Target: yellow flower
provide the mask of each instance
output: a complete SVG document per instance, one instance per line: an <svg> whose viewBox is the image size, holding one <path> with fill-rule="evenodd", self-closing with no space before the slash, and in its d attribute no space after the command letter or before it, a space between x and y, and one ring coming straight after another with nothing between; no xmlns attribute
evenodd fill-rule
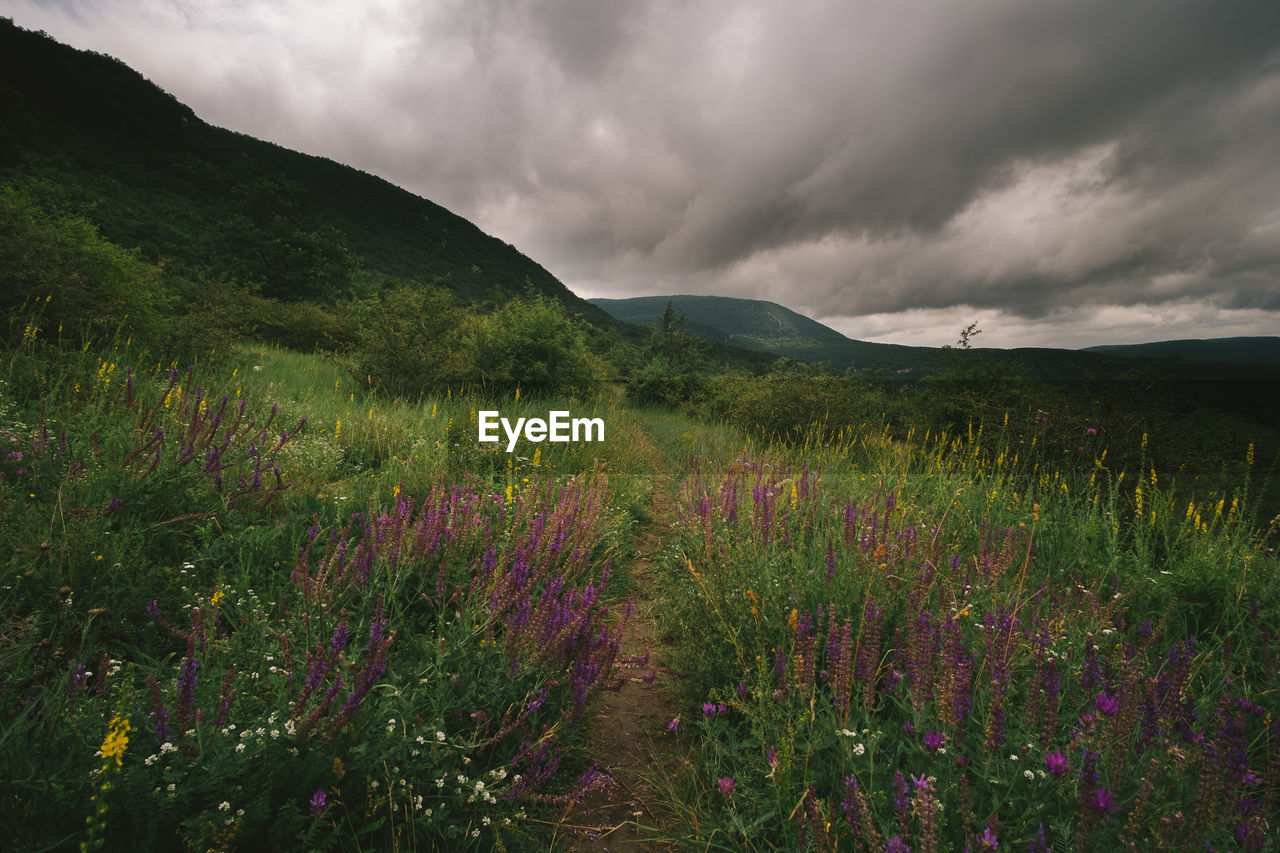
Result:
<svg viewBox="0 0 1280 853"><path fill-rule="evenodd" d="M214 607L218 607L225 597L225 594L219 589L215 588L215 590L211 597L211 605Z"/></svg>
<svg viewBox="0 0 1280 853"><path fill-rule="evenodd" d="M108 760L114 758L117 766L122 765L122 757L126 750L129 741L128 734L131 728L129 720L121 717L117 714L111 720L109 730L101 745L101 751L104 758Z"/></svg>
<svg viewBox="0 0 1280 853"><path fill-rule="evenodd" d="M791 630L794 631L798 630L798 609L793 608L790 613L788 619L788 624Z"/></svg>

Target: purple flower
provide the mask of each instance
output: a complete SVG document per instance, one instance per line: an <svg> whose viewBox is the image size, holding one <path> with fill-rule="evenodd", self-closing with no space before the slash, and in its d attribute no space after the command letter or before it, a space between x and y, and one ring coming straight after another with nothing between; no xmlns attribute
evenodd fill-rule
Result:
<svg viewBox="0 0 1280 853"><path fill-rule="evenodd" d="M310 800L311 812L312 817L318 817L324 811L326 804L326 796L323 789L318 789Z"/></svg>
<svg viewBox="0 0 1280 853"><path fill-rule="evenodd" d="M1089 798L1089 804L1092 808L1105 815L1113 813L1119 810L1113 793L1105 787L1101 786L1093 790Z"/></svg>
<svg viewBox="0 0 1280 853"><path fill-rule="evenodd" d="M680 720L678 716L671 720L667 725L667 731L674 733L678 731Z"/></svg>
<svg viewBox="0 0 1280 853"><path fill-rule="evenodd" d="M1097 432L1096 428L1091 427L1086 430L1085 434L1088 436L1096 436Z"/></svg>
<svg viewBox="0 0 1280 853"><path fill-rule="evenodd" d="M709 718L716 713L716 705L712 702L705 702L702 706L702 711L704 715L704 718Z"/></svg>
<svg viewBox="0 0 1280 853"><path fill-rule="evenodd" d="M776 748L774 746L770 746L766 751L766 758L767 762L771 768L776 766L778 763Z"/></svg>
<svg viewBox="0 0 1280 853"><path fill-rule="evenodd" d="M999 849L998 835L988 826L977 837L978 845L978 849L984 851L992 851Z"/></svg>
<svg viewBox="0 0 1280 853"><path fill-rule="evenodd" d="M1041 423L1046 422L1048 415L1042 411L1038 411L1035 417L1036 422Z"/></svg>
<svg viewBox="0 0 1280 853"><path fill-rule="evenodd" d="M893 836L887 843L885 849L885 853L911 853L911 847L903 840L901 836Z"/></svg>
<svg viewBox="0 0 1280 853"><path fill-rule="evenodd" d="M1108 716L1115 716L1119 710L1119 701L1117 697L1108 696L1105 692L1098 692L1095 698L1095 708Z"/></svg>
<svg viewBox="0 0 1280 853"><path fill-rule="evenodd" d="M730 796L733 794L736 782L735 777L723 777L718 780L718 789L721 794L725 796Z"/></svg>
<svg viewBox="0 0 1280 853"><path fill-rule="evenodd" d="M1045 755L1044 760L1046 766L1050 773L1056 776L1061 776L1065 774L1069 768L1069 760L1058 750Z"/></svg>
<svg viewBox="0 0 1280 853"><path fill-rule="evenodd" d="M120 508L124 501L119 497L113 497L108 503L105 511L109 513L114 512Z"/></svg>
<svg viewBox="0 0 1280 853"><path fill-rule="evenodd" d="M940 731L930 731L925 733L924 738L924 743L927 750L931 752L937 752L945 747L946 741L945 735Z"/></svg>

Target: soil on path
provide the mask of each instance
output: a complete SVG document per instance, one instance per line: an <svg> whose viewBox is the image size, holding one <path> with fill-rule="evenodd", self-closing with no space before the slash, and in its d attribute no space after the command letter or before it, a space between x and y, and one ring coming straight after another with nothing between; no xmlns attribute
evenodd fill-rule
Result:
<svg viewBox="0 0 1280 853"><path fill-rule="evenodd" d="M588 728L589 749L614 782L608 789L589 794L582 803L567 808L556 831L554 849L565 851L639 851L676 849L673 845L654 840L650 829L669 823L649 784L654 775L669 773L686 760L667 724L678 714L678 702L655 674L663 669L664 646L656 612L653 567L672 524L671 502L660 462L654 464L661 477L654 490L647 521L640 527L634 543L638 555L632 567L634 610L622 640L619 658L636 662L621 668L626 681L618 691L603 694Z"/></svg>

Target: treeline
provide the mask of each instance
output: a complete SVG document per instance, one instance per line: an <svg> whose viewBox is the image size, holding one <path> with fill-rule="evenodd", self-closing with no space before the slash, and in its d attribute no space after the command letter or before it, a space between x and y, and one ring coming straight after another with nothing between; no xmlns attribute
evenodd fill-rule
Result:
<svg viewBox="0 0 1280 853"><path fill-rule="evenodd" d="M391 398L411 399L466 388L496 395L591 397L610 387L622 389L633 405L671 407L738 427L762 440L799 442L836 436L849 427L879 423L891 437L952 435L982 429L994 454L1021 461L1030 474L1105 464L1111 471L1148 476L1151 467L1198 492L1234 489L1247 475L1261 512L1280 510L1280 484L1270 477L1280 446L1274 376L1245 374L1191 387L1141 374L1065 384L1040 381L1018 365L969 348L973 327L940 354L940 372L909 384L717 348L683 331L683 319L669 305L654 329L624 333L589 323L536 290L467 305L441 286L349 270L341 275L363 276L361 287L342 296L329 289L324 299L307 299L273 285L271 272L246 266L243 278L192 274L147 259L104 238L87 218L43 205L29 189L0 189L0 307L8 322L0 332L6 343L83 351L121 342L163 361L184 364L219 358L244 339L341 356L360 386ZM316 253L292 252L309 278L323 280L343 265L341 245L330 251L317 236ZM30 393L46 393L48 377L43 375Z"/></svg>
<svg viewBox="0 0 1280 853"><path fill-rule="evenodd" d="M348 357L352 374L367 388L394 397L415 398L452 389L475 388L497 393L592 395L598 391L607 374L603 360L587 346L588 326L569 315L560 303L533 290L489 305L464 306L443 288L383 276L365 286L365 296L316 300L287 296L292 290L264 284L277 279L268 272L247 271L244 279L185 275L106 240L89 220L73 213L46 210L27 192L10 186L0 188L0 305L7 321L1 333L6 344L51 347L74 352L125 344L156 359L184 364L218 359L240 339L258 340L306 351L318 349ZM340 257L341 247L332 251L317 249L317 257ZM326 273L313 269L305 278L325 280ZM292 253L284 244L276 246L281 259ZM308 252L298 249L291 254L304 259Z"/></svg>

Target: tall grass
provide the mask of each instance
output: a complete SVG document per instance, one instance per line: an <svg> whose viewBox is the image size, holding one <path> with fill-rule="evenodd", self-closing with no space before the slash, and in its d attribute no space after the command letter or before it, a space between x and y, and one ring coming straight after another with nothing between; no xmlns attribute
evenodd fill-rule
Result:
<svg viewBox="0 0 1280 853"><path fill-rule="evenodd" d="M557 400L488 401L453 392L435 400L381 401L347 387L348 372L337 361L262 347L238 349L200 370L144 362L126 347L79 365L80 376L35 350L13 355L9 377L51 376L44 395L0 393L0 535L12 546L6 557L0 633L0 835L11 849L194 847L472 849L539 847L552 808L603 782L582 756L581 729L591 697L615 683L613 660L628 609L613 578L630 506L651 483L626 413L607 409L608 440L601 445L523 445L510 455L476 442L475 408L496 405L511 417L584 404Z"/></svg>
<svg viewBox="0 0 1280 853"><path fill-rule="evenodd" d="M1266 849L1280 786L1280 724L1274 719L1280 602L1275 575L1274 530L1251 530L1240 498L1187 506L1153 471L1111 473L1094 435L1081 436L1081 458L1052 465L1029 447L1016 454L983 435L890 437L882 430L864 428L787 448L698 461L682 486L678 506L680 551L666 571L666 607L681 636L679 665L687 705L677 726L697 755L694 771L670 782L690 845L700 848L922 850L953 849Z"/></svg>

